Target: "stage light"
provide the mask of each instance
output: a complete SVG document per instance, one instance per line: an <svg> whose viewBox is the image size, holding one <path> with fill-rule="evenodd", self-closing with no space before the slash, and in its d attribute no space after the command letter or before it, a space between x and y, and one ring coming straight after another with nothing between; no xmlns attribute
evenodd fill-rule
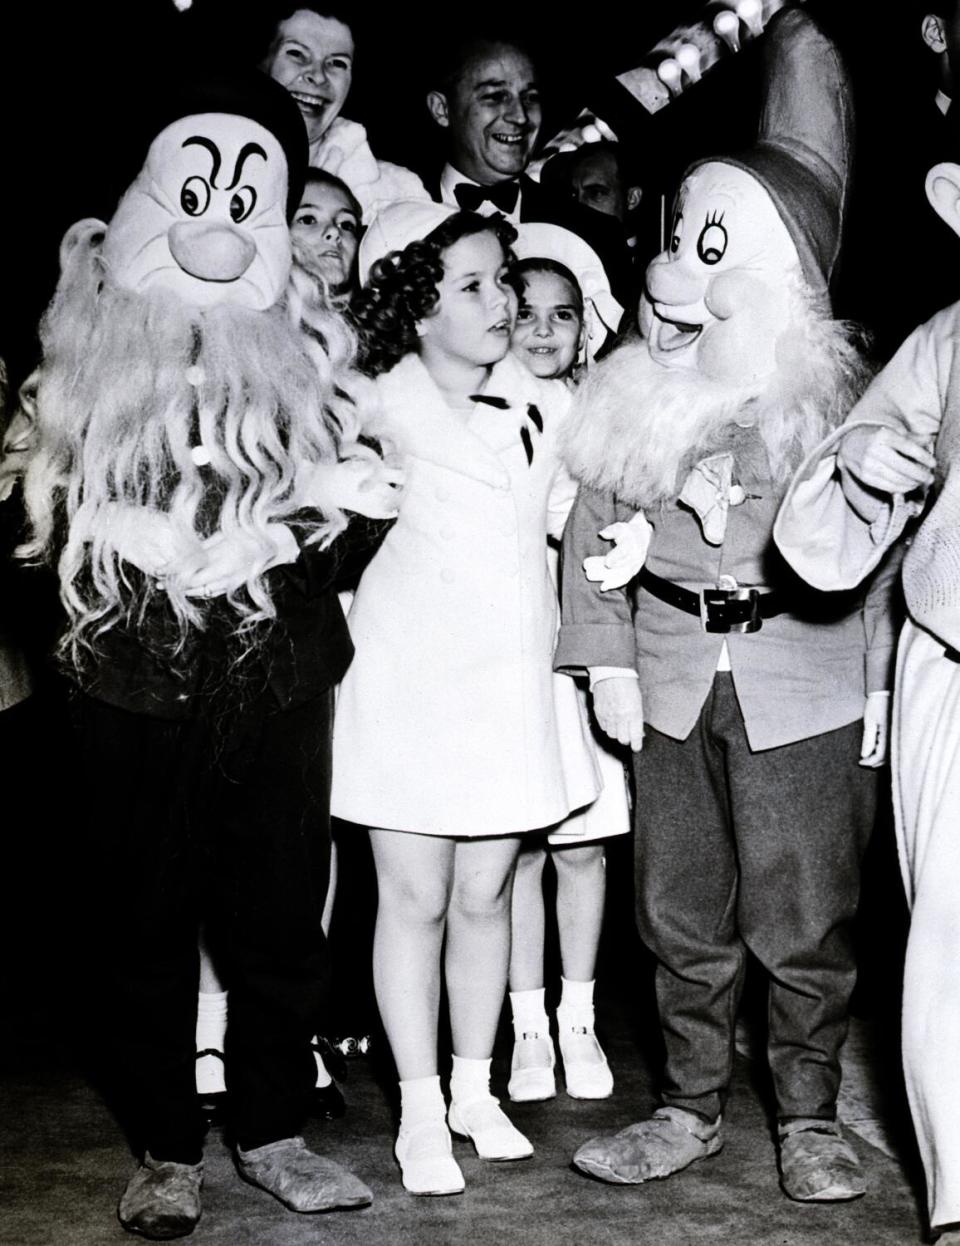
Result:
<svg viewBox="0 0 960 1246"><path fill-rule="evenodd" d="M724 9L716 14L713 23L713 29L716 34L733 53L740 51L740 19L731 9Z"/></svg>
<svg viewBox="0 0 960 1246"><path fill-rule="evenodd" d="M667 57L657 66L657 75L674 97L682 93L682 70L677 60L672 57Z"/></svg>
<svg viewBox="0 0 960 1246"><path fill-rule="evenodd" d="M693 43L683 43L675 50L675 58L683 71L693 83L699 81L701 77L701 59L699 50Z"/></svg>
<svg viewBox="0 0 960 1246"><path fill-rule="evenodd" d="M747 26L751 34L756 37L762 34L764 25L763 16L763 6L760 0L738 0L736 7L736 14Z"/></svg>

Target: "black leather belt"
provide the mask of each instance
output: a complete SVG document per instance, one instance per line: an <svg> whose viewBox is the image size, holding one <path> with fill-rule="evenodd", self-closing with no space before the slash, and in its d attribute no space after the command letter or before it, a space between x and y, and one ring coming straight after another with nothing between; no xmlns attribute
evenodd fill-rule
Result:
<svg viewBox="0 0 960 1246"><path fill-rule="evenodd" d="M663 602L701 619L704 631L716 633L748 633L760 630L763 619L771 618L788 609L788 603L776 592L762 592L758 589L740 587L731 576L721 576L716 586L696 592L675 584L656 575L643 567L638 578L640 585Z"/></svg>

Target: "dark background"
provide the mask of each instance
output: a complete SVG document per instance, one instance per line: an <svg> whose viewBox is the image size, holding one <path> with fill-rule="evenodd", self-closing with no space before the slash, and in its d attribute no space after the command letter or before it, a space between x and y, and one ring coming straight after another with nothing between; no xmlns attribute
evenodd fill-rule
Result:
<svg viewBox="0 0 960 1246"><path fill-rule="evenodd" d="M36 324L57 279L57 244L67 226L83 216L109 217L117 198L138 169L145 147L144 120L157 96L197 64L213 67L256 63L273 19L272 3L198 0L182 15L169 0L102 0L98 3L20 5L0 17L0 80L6 172L2 201L5 256L0 347L16 383L34 361ZM702 1L642 0L637 5L504 5L510 14L494 25L475 2L351 7L357 51L354 86L344 114L367 125L376 154L422 171L441 160L437 131L427 116L423 98L443 47L462 34L479 28L503 31L526 42L539 63L547 103L543 139L570 123L584 104L602 97L614 73L637 66L658 39L705 9ZM934 63L920 42L920 7L911 0L879 6L864 0L810 0L808 7L834 35L845 54L854 84L860 138L857 188L881 186L882 202L861 213L859 250L874 254L874 232L888 252L898 223L890 218L889 181L903 182L894 150L908 141L911 110L935 92ZM690 158L748 144L755 128L758 106L757 54L751 49L725 61L629 138L650 206L672 189ZM840 310L868 314L875 297L854 291ZM656 250L656 238L648 235L644 244Z"/></svg>

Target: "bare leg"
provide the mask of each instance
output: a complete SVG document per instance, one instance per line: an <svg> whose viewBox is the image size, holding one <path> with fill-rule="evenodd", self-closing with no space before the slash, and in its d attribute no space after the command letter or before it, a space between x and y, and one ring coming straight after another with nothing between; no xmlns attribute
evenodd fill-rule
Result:
<svg viewBox="0 0 960 1246"><path fill-rule="evenodd" d="M441 954L447 910L454 880L455 841L446 838L373 828L370 835L378 881L379 903L374 943L374 982L380 1012L401 1081L437 1075L438 1069L437 1044Z"/></svg>
<svg viewBox="0 0 960 1246"><path fill-rule="evenodd" d="M331 839L330 850L329 875L328 887L321 919L321 924L325 937L329 937L331 923L336 894L338 878L338 851L336 842Z"/></svg>
<svg viewBox="0 0 960 1246"><path fill-rule="evenodd" d="M509 974L509 984L511 992L534 990L544 987L545 912L543 890L543 871L547 854L545 846L522 846L518 857L513 889L511 924L512 934Z"/></svg>
<svg viewBox="0 0 960 1246"><path fill-rule="evenodd" d="M199 990L201 994L217 994L222 992L226 989L219 977L206 941L205 931L201 930L199 941L200 965Z"/></svg>
<svg viewBox="0 0 960 1246"><path fill-rule="evenodd" d="M551 845L551 855L557 874L557 915L563 975L568 980L586 982L593 980L602 925L606 883L604 849L601 842L567 846Z"/></svg>
<svg viewBox="0 0 960 1246"><path fill-rule="evenodd" d="M449 904L445 966L454 1054L471 1059L490 1058L506 990L510 955L510 928L512 877L520 844L519 837L494 838L456 841L452 893Z"/></svg>
<svg viewBox="0 0 960 1246"><path fill-rule="evenodd" d="M613 1078L606 1058L594 1032L594 975L602 923L605 892L605 860L603 845L595 842L553 849L552 858L557 871L557 910L563 971L561 1000L557 1012L558 1039L563 1060L566 1090L573 1098L607 1098L613 1091Z"/></svg>

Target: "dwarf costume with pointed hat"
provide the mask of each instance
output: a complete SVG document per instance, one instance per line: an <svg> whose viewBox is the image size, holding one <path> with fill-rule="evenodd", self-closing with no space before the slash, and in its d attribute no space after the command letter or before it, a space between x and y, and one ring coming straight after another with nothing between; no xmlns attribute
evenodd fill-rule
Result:
<svg viewBox="0 0 960 1246"><path fill-rule="evenodd" d="M849 328L830 319L828 286L840 242L851 134L847 83L835 47L803 11L787 9L771 22L767 35L767 93L758 144L742 154L700 161L687 172L677 198L669 248L649 265L639 315L642 339L616 349L579 388L567 441L567 461L582 488L564 538L563 620L556 665L565 671L589 670L600 724L635 749L637 902L640 934L657 959L656 988L667 1057L661 1104L652 1118L583 1145L574 1160L581 1169L613 1183L661 1178L719 1150L734 1053L734 1024L748 950L766 971L769 983L769 1058L779 1121L782 1181L785 1193L799 1200L838 1200L864 1193L856 1157L836 1125L839 1060L855 973L850 927L857 907L861 856L873 823L875 772L860 765L866 706L870 728L881 727L892 642L884 578L864 596L826 597L802 586L777 556L770 532L787 482L806 451L843 419L865 383L865 366ZM645 564L623 591L586 580L581 564L604 553L610 522L629 520L639 506L653 527Z"/></svg>
<svg viewBox="0 0 960 1246"><path fill-rule="evenodd" d="M911 539L903 560L902 585L907 613L898 646L892 735L893 789L901 871L911 918L904 977L902 1050L907 1088L926 1178L930 1219L934 1230L960 1226L960 932L957 897L960 886L960 349L960 303L955 303L915 329L875 379L843 425L814 450L797 473L774 527L777 545L794 569L819 590L853 589L894 549ZM929 170L925 186L931 206L954 232L960 233L960 163L943 163ZM960 152L960 123L953 121L955 151Z"/></svg>
<svg viewBox="0 0 960 1246"><path fill-rule="evenodd" d="M366 1205L371 1192L345 1169L306 1150L300 1136L315 1078L310 1044L323 1005L327 955L321 922L329 857L329 794L333 691L353 653L334 584L356 538L334 487L358 429L351 388L349 340L333 313L308 303L308 283L296 284L287 219L298 203L307 154L303 123L288 93L258 73L184 91L157 124L144 166L108 223L87 220L70 229L61 250L63 273L43 326L34 436L24 483L34 555L56 560L68 625L61 652L75 684L88 845L104 887L92 921L103 938L95 959L110 983L107 1074L143 1163L129 1183L118 1208L123 1227L156 1239L188 1234L200 1217L203 1122L194 1086L198 925L202 920L231 982L231 1021L226 1053L233 1130L241 1175L299 1212Z"/></svg>

